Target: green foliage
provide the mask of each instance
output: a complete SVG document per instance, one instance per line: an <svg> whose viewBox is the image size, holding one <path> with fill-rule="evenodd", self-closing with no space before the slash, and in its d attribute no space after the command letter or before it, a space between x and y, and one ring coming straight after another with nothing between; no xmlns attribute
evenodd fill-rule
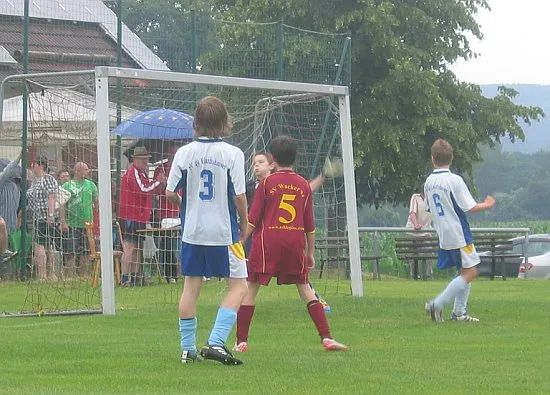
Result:
<svg viewBox="0 0 550 395"><path fill-rule="evenodd" d="M179 338L177 318L177 303L146 309L137 304L112 316L40 317L0 319L2 338L2 393L99 393L218 394L235 393L244 394L273 393L296 394L408 393L429 394L458 393L513 394L550 393L550 383L542 367L549 359L544 334L549 333L548 307L550 300L547 281L475 281L470 298L469 311L482 319L478 326L448 321L438 325L432 323L423 313L423 302L441 291L447 281L365 281L366 298L358 298L333 294L334 284L319 290L331 305L332 311L328 316L333 336L351 347L346 353L329 353L322 351L317 334L294 287L267 287L261 292L250 334L250 351L241 356L245 363L242 367L224 367L213 362L189 365L179 364ZM220 298L216 284L210 283L203 288L198 309L198 341L202 344L207 338ZM117 293L126 300L145 299L161 303L154 286L138 289L118 289ZM4 305L5 292L0 292L0 305ZM235 339L232 333L228 345ZM451 313L446 309L445 318Z"/></svg>
<svg viewBox="0 0 550 395"><path fill-rule="evenodd" d="M378 227L398 227L405 226L408 216L408 209L404 207L397 207L389 205L383 205L377 208L373 206L365 206L358 209L359 226Z"/></svg>
<svg viewBox="0 0 550 395"><path fill-rule="evenodd" d="M493 209L472 215L473 221L517 221L550 219L550 207L547 202L550 195L550 174L548 170L550 166L550 152L542 151L532 154L512 153L503 151L498 148L493 150L483 149L484 163L474 168L474 176L477 185L478 197L481 199L490 194L495 197L497 204Z"/></svg>
<svg viewBox="0 0 550 395"><path fill-rule="evenodd" d="M454 168L471 183L473 164L481 161L480 144L492 146L506 135L512 140L525 138L520 122L527 124L544 116L540 108L513 104L517 91L502 86L494 99L484 97L479 86L460 82L448 67L458 59L467 59L475 56L469 45L468 34L482 39L482 33L475 17L480 8L489 8L488 0L426 1L397 0L284 0L220 0L191 2L161 0L154 2L134 0L125 12L132 21L131 28L142 33L174 70L183 71L190 60L179 60L199 38L204 41L196 49L200 71L217 74L328 83L351 81L352 112L358 196L361 203L378 205L385 202L404 204L431 169L430 146L437 137L446 138L455 148ZM340 58L348 32L353 39L352 64L353 78L345 74L347 70ZM338 36L328 34L322 39L309 37L307 31L301 30L299 36L287 36L280 21L307 30L342 34ZM192 6L202 11L199 34L190 34L191 23L185 18ZM243 22L272 23L265 26Z"/></svg>

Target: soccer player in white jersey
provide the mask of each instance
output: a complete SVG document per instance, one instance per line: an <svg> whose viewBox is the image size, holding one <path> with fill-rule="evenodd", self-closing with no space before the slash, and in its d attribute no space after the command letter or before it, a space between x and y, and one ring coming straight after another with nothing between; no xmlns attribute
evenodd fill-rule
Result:
<svg viewBox="0 0 550 395"><path fill-rule="evenodd" d="M245 192L244 154L240 149L223 141L223 137L229 135L231 123L225 104L216 97L208 96L198 101L194 121L195 141L177 150L169 175L165 194L169 200L181 206L182 232L181 263L184 279L184 289L179 302L179 322L181 338L182 363L196 362L202 359L197 353L196 340L197 321L196 314L196 305L204 277L227 277L228 291L218 311L215 323L206 346L202 348L200 354L206 359L212 359L227 365L239 365L243 362L235 358L224 344L235 322L240 305L247 292L247 272L243 247L239 241L239 231L243 232L247 224L247 204ZM183 192L181 198L177 192L180 188Z"/></svg>
<svg viewBox="0 0 550 395"><path fill-rule="evenodd" d="M466 309L472 281L477 277L477 265L481 262L474 246L472 234L465 214L489 209L495 205L495 199L488 195L483 203L477 203L472 196L468 188L461 177L450 172L449 168L453 159L453 148L448 142L442 139L437 139L431 147L431 158L434 169L431 175L426 180L424 188L427 209L432 213L433 223L439 238L438 269L456 267L460 272L436 298L425 304L426 313L430 315L433 321L442 322L442 310L454 297L454 308L450 319L458 321L478 322L479 319L469 316Z"/></svg>

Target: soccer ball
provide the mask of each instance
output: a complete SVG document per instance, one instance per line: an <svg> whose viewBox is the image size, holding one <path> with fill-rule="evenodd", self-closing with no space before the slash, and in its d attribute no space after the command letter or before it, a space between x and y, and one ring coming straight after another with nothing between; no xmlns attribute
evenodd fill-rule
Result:
<svg viewBox="0 0 550 395"><path fill-rule="evenodd" d="M323 173L326 178L333 178L341 176L343 173L343 166L342 159L338 157L335 157L331 159L328 156L325 160L325 163L323 169Z"/></svg>

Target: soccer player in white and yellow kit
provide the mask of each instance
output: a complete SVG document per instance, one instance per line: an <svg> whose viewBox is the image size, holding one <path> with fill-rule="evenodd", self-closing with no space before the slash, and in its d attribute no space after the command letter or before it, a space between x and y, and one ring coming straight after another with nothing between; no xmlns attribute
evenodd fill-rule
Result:
<svg viewBox="0 0 550 395"><path fill-rule="evenodd" d="M436 298L426 303L425 308L427 314L431 315L432 321L443 322L442 310L454 297L455 301L451 319L459 321L478 322L479 319L469 316L466 309L472 281L477 275L477 265L481 262L475 249L474 242L466 214L489 209L495 205L494 197L488 196L483 203L477 203L461 177L450 172L449 168L453 159L453 148L448 142L442 139L437 139L431 147L431 157L434 170L425 183L424 190L427 208L432 214L434 228L436 229L439 239L438 268L442 269L456 267L460 272Z"/></svg>

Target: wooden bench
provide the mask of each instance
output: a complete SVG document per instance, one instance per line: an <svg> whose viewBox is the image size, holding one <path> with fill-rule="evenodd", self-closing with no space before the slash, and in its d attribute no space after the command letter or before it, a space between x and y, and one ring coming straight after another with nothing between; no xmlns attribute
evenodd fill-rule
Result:
<svg viewBox="0 0 550 395"><path fill-rule="evenodd" d="M513 244L510 239L518 235L508 234L484 234L482 235L474 235L474 244L478 253L488 252L489 254L480 256L482 262L490 262L491 266L491 280L494 280L495 276L495 270L497 261L500 261L501 265L502 280L506 280L506 272L505 268L506 264L506 259L519 259L523 255L512 253L513 248Z"/></svg>
<svg viewBox="0 0 550 395"><path fill-rule="evenodd" d="M423 268L424 269L428 261L437 260L439 246L438 239L435 233L410 233L410 234L395 237L395 249L397 257L402 260L409 262L413 265L413 277L415 281L419 278L418 273L419 263L421 263ZM425 274L427 270L423 270L422 278L426 280Z"/></svg>
<svg viewBox="0 0 550 395"><path fill-rule="evenodd" d="M412 262L414 278L418 279L418 264L421 263L425 266L427 261L433 260L437 260L439 246L437 237L435 233L431 234L421 233L414 235L413 233L403 236L396 236L395 243L396 254L398 258ZM502 269L502 279L506 280L505 267L505 262L506 258L518 258L522 255L511 253L513 246L510 240L516 235L506 234L476 234L474 237L474 245L478 253L489 252L489 254L479 256L482 261L489 261L491 265L491 279L495 279L495 266L498 260L500 260Z"/></svg>
<svg viewBox="0 0 550 395"><path fill-rule="evenodd" d="M320 252L320 271L319 278L322 278L323 272L325 265L333 262L340 263L344 263L345 267L346 278L350 279L349 254L349 247L348 238L345 236L335 236L331 237L322 237L316 238L316 250ZM387 257L388 256L376 255L361 255L360 258L361 262L366 261L373 261L373 274L374 278L380 280L380 269L379 260Z"/></svg>

